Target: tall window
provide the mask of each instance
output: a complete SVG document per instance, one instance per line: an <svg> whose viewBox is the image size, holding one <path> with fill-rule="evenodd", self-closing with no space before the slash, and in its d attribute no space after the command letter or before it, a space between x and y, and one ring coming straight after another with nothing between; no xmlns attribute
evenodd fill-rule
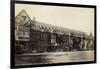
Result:
<svg viewBox="0 0 100 69"><path fill-rule="evenodd" d="M51 37L51 43L56 43L56 35L52 34Z"/></svg>

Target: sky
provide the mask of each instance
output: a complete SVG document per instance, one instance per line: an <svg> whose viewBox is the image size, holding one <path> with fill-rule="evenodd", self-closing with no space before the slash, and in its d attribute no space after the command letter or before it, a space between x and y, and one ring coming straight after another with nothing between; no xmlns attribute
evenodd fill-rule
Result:
<svg viewBox="0 0 100 69"><path fill-rule="evenodd" d="M32 19L35 17L36 20L42 22L49 24L63 27L76 30L80 31L85 32L88 34L90 34L91 31L94 36L94 8L90 8L74 7L66 7L68 6L64 7L57 6L41 5L34 5L30 4L32 5L26 4L15 4L15 16L19 14L18 13L24 9L30 17Z"/></svg>

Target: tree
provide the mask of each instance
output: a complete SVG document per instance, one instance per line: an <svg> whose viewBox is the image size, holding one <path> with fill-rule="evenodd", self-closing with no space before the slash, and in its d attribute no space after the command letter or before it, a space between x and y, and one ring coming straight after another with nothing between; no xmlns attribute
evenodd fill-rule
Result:
<svg viewBox="0 0 100 69"><path fill-rule="evenodd" d="M93 50L94 48L94 40L92 32L91 32L89 36L88 37L87 49L89 50Z"/></svg>

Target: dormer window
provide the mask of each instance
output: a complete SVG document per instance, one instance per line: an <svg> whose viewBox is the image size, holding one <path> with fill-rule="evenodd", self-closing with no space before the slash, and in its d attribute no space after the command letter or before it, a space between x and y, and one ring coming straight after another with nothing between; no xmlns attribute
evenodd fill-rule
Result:
<svg viewBox="0 0 100 69"><path fill-rule="evenodd" d="M24 20L25 22L27 17L22 15L23 20Z"/></svg>

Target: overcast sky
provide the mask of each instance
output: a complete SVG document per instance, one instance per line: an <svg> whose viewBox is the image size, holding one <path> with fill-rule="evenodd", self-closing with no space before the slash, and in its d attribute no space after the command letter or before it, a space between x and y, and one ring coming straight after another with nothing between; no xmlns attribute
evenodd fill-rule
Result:
<svg viewBox="0 0 100 69"><path fill-rule="evenodd" d="M63 27L72 29L82 31L87 33L88 35L91 31L92 32L94 36L94 9L92 8L87 8L71 7L65 7L53 6L37 5L21 4L16 4L15 7L15 17L21 10L25 9L28 14L32 20L34 16L36 20L42 22L49 24L50 24Z"/></svg>

